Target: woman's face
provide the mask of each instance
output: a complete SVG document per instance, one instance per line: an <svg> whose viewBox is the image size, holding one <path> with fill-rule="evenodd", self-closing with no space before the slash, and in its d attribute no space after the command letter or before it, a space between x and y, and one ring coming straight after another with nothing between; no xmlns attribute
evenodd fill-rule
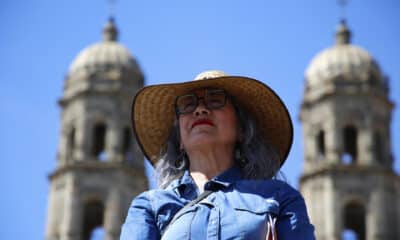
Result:
<svg viewBox="0 0 400 240"><path fill-rule="evenodd" d="M222 98L225 94L222 90L210 89L199 89L188 94L194 94L191 99L182 102L183 107L187 106L188 111L178 115L181 141L181 148L185 149L187 152L203 146L221 146L221 145L233 148L239 137L239 133L238 122L235 110L230 100L225 98L226 101L221 104ZM197 95L197 101L192 102ZM196 102L198 103L196 108Z"/></svg>

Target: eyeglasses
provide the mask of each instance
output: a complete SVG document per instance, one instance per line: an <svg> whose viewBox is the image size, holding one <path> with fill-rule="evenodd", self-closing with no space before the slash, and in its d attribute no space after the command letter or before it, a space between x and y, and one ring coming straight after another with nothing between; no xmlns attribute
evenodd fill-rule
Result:
<svg viewBox="0 0 400 240"><path fill-rule="evenodd" d="M179 96L177 97L175 103L176 114L178 115L183 114L193 113L198 106L200 100L203 100L204 106L208 109L212 110L221 108L225 106L227 97L227 93L221 89L206 89L205 92L204 97L198 97L195 93Z"/></svg>

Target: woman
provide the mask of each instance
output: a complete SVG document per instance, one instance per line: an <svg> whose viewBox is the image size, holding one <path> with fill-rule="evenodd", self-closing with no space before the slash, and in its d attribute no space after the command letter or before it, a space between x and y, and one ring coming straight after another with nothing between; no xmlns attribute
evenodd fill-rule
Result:
<svg viewBox="0 0 400 240"><path fill-rule="evenodd" d="M245 77L228 76L219 70L199 74L194 81L183 83L148 86L138 92L133 102L132 117L134 132L145 155L156 166L160 189L151 190L143 193L133 200L121 232L121 240L140 239L277 239L314 239L313 228L309 221L304 201L299 192L295 190L285 183L275 179L288 154L292 143L292 123L286 108L278 96L266 85L256 80Z"/></svg>

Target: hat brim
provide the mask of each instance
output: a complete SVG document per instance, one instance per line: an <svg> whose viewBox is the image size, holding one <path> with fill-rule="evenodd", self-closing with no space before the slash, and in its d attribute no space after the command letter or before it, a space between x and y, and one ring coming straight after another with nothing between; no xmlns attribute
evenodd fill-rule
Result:
<svg viewBox="0 0 400 240"><path fill-rule="evenodd" d="M154 165L157 161L163 147L166 142L172 128L175 117L175 100L177 96L184 94L196 89L207 88L218 88L223 89L228 92L245 111L251 115L256 122L258 129L266 142L273 146L279 154L280 164L282 166L288 156L293 140L293 128L291 119L288 111L283 102L275 92L265 84L257 80L251 78L238 76L224 76L215 78L179 83L153 85L145 87L138 91L133 101L131 119L135 136L146 158Z"/></svg>

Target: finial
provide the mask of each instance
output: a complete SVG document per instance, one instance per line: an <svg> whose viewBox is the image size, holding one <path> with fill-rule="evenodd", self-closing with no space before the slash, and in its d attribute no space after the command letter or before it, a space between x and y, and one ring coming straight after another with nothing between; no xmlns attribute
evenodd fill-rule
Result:
<svg viewBox="0 0 400 240"><path fill-rule="evenodd" d="M115 12L115 10L116 0L108 0L109 4L109 10L110 18L114 18Z"/></svg>
<svg viewBox="0 0 400 240"><path fill-rule="evenodd" d="M341 19L344 20L346 19L346 8L349 0L338 0L339 5L340 5L342 10L341 11Z"/></svg>
<svg viewBox="0 0 400 240"><path fill-rule="evenodd" d="M117 41L118 35L118 30L114 23L114 18L112 17L111 16L103 29L103 40L106 41Z"/></svg>
<svg viewBox="0 0 400 240"><path fill-rule="evenodd" d="M340 22L339 26L337 27L336 36L336 44L339 45L349 44L350 43L351 33L346 24L346 22L343 18Z"/></svg>
<svg viewBox="0 0 400 240"><path fill-rule="evenodd" d="M342 7L341 19L340 23L337 28L336 35L336 44L339 45L349 44L350 43L351 33L346 24L346 8L349 1L350 0L337 0L339 5Z"/></svg>

